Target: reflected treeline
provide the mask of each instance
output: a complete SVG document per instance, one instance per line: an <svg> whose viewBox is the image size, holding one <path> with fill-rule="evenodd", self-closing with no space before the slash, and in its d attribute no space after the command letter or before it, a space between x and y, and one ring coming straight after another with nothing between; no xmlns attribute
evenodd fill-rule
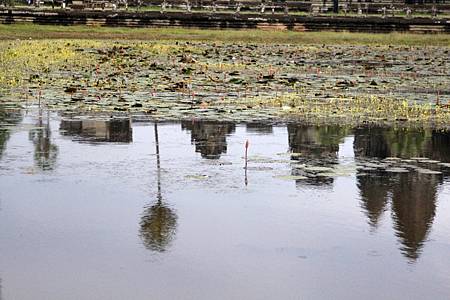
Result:
<svg viewBox="0 0 450 300"><path fill-rule="evenodd" d="M187 130L191 132L191 141L195 146L196 152L199 152L203 158L216 159L220 158L220 154L226 153L227 149L227 144L226 137L235 131L235 124L227 122L203 121L182 121L181 126L183 130Z"/></svg>
<svg viewBox="0 0 450 300"><path fill-rule="evenodd" d="M80 141L91 142L113 142L128 143L132 142L132 128L130 119L126 118L113 118L115 119L99 120L91 120L87 119L81 120L76 119L62 120L60 126L61 134L63 135L76 137L75 138Z"/></svg>
<svg viewBox="0 0 450 300"><path fill-rule="evenodd" d="M413 171L406 173L394 174L385 172L381 173L377 172L365 175L362 170L357 178L357 184L360 190L362 206L367 216L370 225L376 227L382 214L390 203L395 232L401 243L401 251L408 259L415 260L419 257L432 225L435 215L438 186L443 182L443 177L438 175L421 174ZM409 158L414 157L425 157L446 162L450 162L450 133L431 130L422 130L383 128L355 128L354 150L356 159L363 160L380 158L393 157Z"/></svg>
<svg viewBox="0 0 450 300"><path fill-rule="evenodd" d="M171 208L164 204L162 200L158 199L156 203L146 208L143 213L140 224L140 236L145 247L150 250L159 252L163 252L167 250L174 238L176 232L177 222L177 216Z"/></svg>
<svg viewBox="0 0 450 300"><path fill-rule="evenodd" d="M36 128L31 129L29 132L29 140L33 142L34 148L34 160L37 167L42 170L53 170L56 164L58 153L58 147L52 143L51 135L50 120L49 112L46 113L45 120L44 119L43 113L42 109L39 109L37 122L35 123Z"/></svg>
<svg viewBox="0 0 450 300"><path fill-rule="evenodd" d="M287 124L289 148L290 152L297 154L291 158L302 163L310 164L315 166L332 167L338 162L339 145L349 133L350 129L346 127L336 126L316 126L296 124ZM333 184L333 178L320 176L314 177L309 175L307 180L298 181L299 185L303 182L316 185ZM292 170L292 175L305 175L301 170L294 168Z"/></svg>
<svg viewBox="0 0 450 300"><path fill-rule="evenodd" d="M443 131L439 131L433 130L431 133L431 141L427 145L427 153L431 159L443 161L450 162L450 136L449 132Z"/></svg>
<svg viewBox="0 0 450 300"><path fill-rule="evenodd" d="M159 145L158 125L156 122L154 126L156 155L157 193L156 202L152 205L146 207L142 215L140 223L140 236L145 247L150 250L158 252L165 252L168 248L175 237L177 225L177 216L174 210L164 203L162 194L161 177L161 169Z"/></svg>
<svg viewBox="0 0 450 300"><path fill-rule="evenodd" d="M394 157L408 158L415 157L425 157L446 162L450 162L450 133L443 131L421 129L402 129L374 127L375 128L358 128L354 130L355 138L355 142L354 146L355 156L366 157L375 157L379 158Z"/></svg>
<svg viewBox="0 0 450 300"><path fill-rule="evenodd" d="M0 125L0 139L0 159L1 159L6 148L6 144L10 136L10 131L9 126L13 126L16 125L22 121L22 115L20 111L6 108L5 106L0 104Z"/></svg>

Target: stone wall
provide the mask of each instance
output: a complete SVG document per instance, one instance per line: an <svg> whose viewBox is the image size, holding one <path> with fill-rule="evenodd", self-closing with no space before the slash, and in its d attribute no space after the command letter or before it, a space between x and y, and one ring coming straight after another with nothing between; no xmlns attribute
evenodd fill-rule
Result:
<svg viewBox="0 0 450 300"><path fill-rule="evenodd" d="M6 24L29 23L51 25L77 25L139 27L176 27L222 29L249 29L253 28L302 31L339 31L362 32L395 32L450 33L450 19L445 19L389 17L383 18L379 17L329 16L285 16L281 14L268 15L252 14L243 14L237 15L230 13L192 13L168 12L163 14L159 12L142 12L110 11L40 10L16 9L14 10L0 10L0 23Z"/></svg>

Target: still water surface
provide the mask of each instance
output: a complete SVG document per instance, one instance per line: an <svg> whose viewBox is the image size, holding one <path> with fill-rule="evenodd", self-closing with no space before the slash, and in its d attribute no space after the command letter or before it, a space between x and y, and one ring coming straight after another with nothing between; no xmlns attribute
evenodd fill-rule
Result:
<svg viewBox="0 0 450 300"><path fill-rule="evenodd" d="M130 122L126 119L105 120L63 119L56 114L31 110L26 112L3 111L0 115L0 257L1 299L446 299L450 298L450 167L450 133L427 130L409 130L386 128L347 128L332 126L241 124L196 121L164 124ZM248 171L244 171L244 143L250 141Z"/></svg>

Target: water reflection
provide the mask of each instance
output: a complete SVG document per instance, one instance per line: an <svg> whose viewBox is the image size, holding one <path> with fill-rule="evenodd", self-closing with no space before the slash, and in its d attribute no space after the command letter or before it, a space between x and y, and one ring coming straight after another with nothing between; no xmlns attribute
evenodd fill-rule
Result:
<svg viewBox="0 0 450 300"><path fill-rule="evenodd" d="M146 208L142 216L140 224L140 236L145 247L150 250L160 252L165 252L171 244L175 236L177 224L177 216L174 211L163 203L162 199L158 198L156 203Z"/></svg>
<svg viewBox="0 0 450 300"><path fill-rule="evenodd" d="M387 205L390 195L391 186L390 185L390 177L380 174L371 174L366 176L357 176L357 185L360 191L361 201L362 201L361 205L365 212L367 216L369 224L373 227L377 227L380 219L383 214L386 210Z"/></svg>
<svg viewBox="0 0 450 300"><path fill-rule="evenodd" d="M443 131L439 131L433 130L431 133L431 139L428 145L427 153L429 153L429 157L435 160L438 160L446 162L450 162L450 136L449 132Z"/></svg>
<svg viewBox="0 0 450 300"><path fill-rule="evenodd" d="M191 141L195 146L195 151L200 153L203 158L214 159L219 159L221 154L226 153L227 147L226 136L235 132L235 124L228 122L200 121L181 121L181 127L183 130L187 130L191 132Z"/></svg>
<svg viewBox="0 0 450 300"><path fill-rule="evenodd" d="M92 120L88 119L80 120L77 119L61 120L60 128L62 135L71 136L79 141L90 142L113 142L128 143L132 142L132 128L130 119L126 118L112 118L114 119L98 120Z"/></svg>
<svg viewBox="0 0 450 300"><path fill-rule="evenodd" d="M389 157L400 157L404 158L419 157L425 157L442 161L450 161L450 135L448 132L422 129L414 129L373 127L355 128L355 156L384 158Z"/></svg>
<svg viewBox="0 0 450 300"><path fill-rule="evenodd" d="M154 204L145 208L140 221L140 236L145 247L150 250L158 252L165 252L170 246L176 234L177 222L177 216L174 210L165 204L163 200L161 184L161 170L159 146L158 125L157 123L154 124L156 155L157 187L157 198Z"/></svg>
<svg viewBox="0 0 450 300"><path fill-rule="evenodd" d="M248 133L267 134L272 134L273 132L273 127L271 124L261 123L247 123L246 126L246 130Z"/></svg>
<svg viewBox="0 0 450 300"><path fill-rule="evenodd" d="M437 188L440 183L439 178L435 176L423 175L415 173L410 173L406 174L402 174L392 190L392 207L396 233L403 245L401 249L404 255L410 259L415 260L419 257L421 250L429 232L435 216Z"/></svg>
<svg viewBox="0 0 450 300"><path fill-rule="evenodd" d="M29 131L29 140L33 142L34 146L34 157L35 163L38 168L42 170L53 170L56 164L58 153L58 147L52 143L51 135L50 120L50 113L51 112L47 111L45 119L45 123L42 109L39 109L37 122L35 127Z"/></svg>
<svg viewBox="0 0 450 300"><path fill-rule="evenodd" d="M316 126L296 124L287 124L289 149L293 154L291 159L299 162L299 163L323 167L334 167L338 162L339 145L349 133L349 129L344 127L336 126ZM303 169L294 168L292 170L292 175L297 176L308 176L306 180L296 181L299 183L303 182L315 185L330 185L334 181L332 177L316 176L310 173L306 174Z"/></svg>
<svg viewBox="0 0 450 300"><path fill-rule="evenodd" d="M327 161L336 161L340 143L342 143L344 138L348 135L349 131L347 128L338 126L312 126L306 125L288 124L287 128L288 132L289 145L291 152L303 154L300 157L310 160L317 159L327 159Z"/></svg>
<svg viewBox="0 0 450 300"><path fill-rule="evenodd" d="M15 125L21 122L22 118L22 114L18 111L5 108L5 106L0 104L0 124L9 125L9 126L14 125ZM6 148L6 144L10 136L10 131L8 127L6 126L0 126L0 159L1 159Z"/></svg>
<svg viewBox="0 0 450 300"><path fill-rule="evenodd" d="M421 174L414 170L404 173L389 173L379 170L367 174L363 171L358 171L357 182L361 197L361 206L367 215L369 224L373 227L377 226L380 218L390 202L395 232L401 244L401 250L405 257L413 261L418 260L431 228L435 216L438 187L443 183L443 175ZM408 158L415 157L426 157L449 162L450 134L447 132L440 132L429 130L411 130L384 128L355 128L354 150L357 160L372 159L371 162L377 164L376 160L392 156ZM432 166L426 165L430 168L438 168Z"/></svg>

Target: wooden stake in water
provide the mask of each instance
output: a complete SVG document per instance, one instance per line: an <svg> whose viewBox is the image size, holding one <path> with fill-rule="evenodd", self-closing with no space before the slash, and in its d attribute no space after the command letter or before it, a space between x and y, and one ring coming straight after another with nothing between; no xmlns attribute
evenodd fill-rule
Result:
<svg viewBox="0 0 450 300"><path fill-rule="evenodd" d="M248 156L248 152L249 142L250 141L246 140L245 147L245 168L244 166L245 172L245 176L244 181L246 186L248 185L247 168Z"/></svg>
<svg viewBox="0 0 450 300"><path fill-rule="evenodd" d="M250 141L246 140L245 147L245 168L247 171L248 157L248 152L249 142Z"/></svg>

